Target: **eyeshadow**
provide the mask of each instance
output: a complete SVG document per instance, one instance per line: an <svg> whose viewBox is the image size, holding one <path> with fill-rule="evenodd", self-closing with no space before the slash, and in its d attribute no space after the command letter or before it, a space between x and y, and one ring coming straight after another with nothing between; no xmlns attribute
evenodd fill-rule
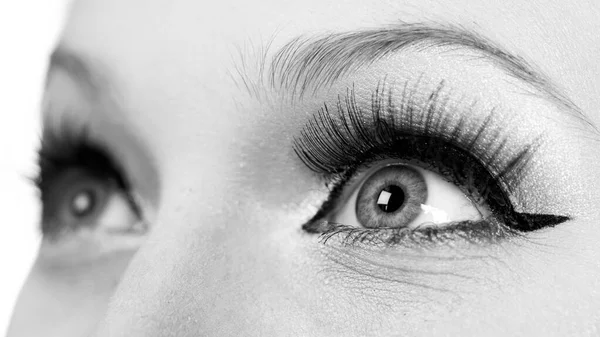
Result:
<svg viewBox="0 0 600 337"><path fill-rule="evenodd" d="M451 104L453 100L443 80L433 91L424 93L418 82L412 86L405 84L401 92L395 92L382 81L372 93L368 104L361 103L353 89L348 89L345 96L340 96L332 109L327 103L315 114L295 140L294 149L297 155L308 168L321 175L330 187L330 195L318 212L303 228L310 233L334 232L354 235L359 232L361 238L372 241L374 231L360 232L361 228L323 222L339 201L346 184L362 165L387 159L416 160L434 168L453 183L466 188L464 192L481 199L489 206L493 214L493 219L483 219L489 225L476 227L487 231L501 222L506 232L527 232L554 225L567 221L570 217L559 215L523 213L516 212L512 201L516 199L512 196L526 172L539 145L539 138L517 148L509 145L510 135L502 127L495 108L491 108L484 118L475 119L470 111L460 111ZM451 231L463 233L476 223L471 221L452 224L444 229L437 229L435 233ZM416 237L395 228L393 232L406 238ZM428 227L423 230L433 233Z"/></svg>

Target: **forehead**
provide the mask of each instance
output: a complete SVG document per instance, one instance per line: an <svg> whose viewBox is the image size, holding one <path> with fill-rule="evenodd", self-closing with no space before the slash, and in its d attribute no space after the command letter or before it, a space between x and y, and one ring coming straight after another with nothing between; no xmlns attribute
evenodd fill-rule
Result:
<svg viewBox="0 0 600 337"><path fill-rule="evenodd" d="M555 81L593 121L600 120L600 99L595 93L600 81L600 64L594 62L600 43L598 15L600 6L583 3L579 6L562 1L517 1L487 2L474 5L466 0L430 1L368 1L356 0L343 2L315 0L299 1L225 1L209 2L186 0L121 1L113 0L80 0L75 2L61 43L73 50L108 66L128 110L158 115L173 111L223 110L222 102L239 96L239 89L231 79L241 69L253 76L265 53L275 52L293 38L359 29L383 27L401 22L406 23L436 22L461 26L489 37L510 51L536 64ZM218 114L197 113L185 118L211 119L218 118Z"/></svg>

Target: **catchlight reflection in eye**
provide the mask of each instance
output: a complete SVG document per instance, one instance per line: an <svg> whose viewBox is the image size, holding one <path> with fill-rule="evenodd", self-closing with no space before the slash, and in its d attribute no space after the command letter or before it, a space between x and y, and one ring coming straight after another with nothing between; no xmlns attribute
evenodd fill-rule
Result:
<svg viewBox="0 0 600 337"><path fill-rule="evenodd" d="M84 216L88 214L95 208L96 202L94 195L91 191L80 191L71 201L71 207L72 213L79 217Z"/></svg>
<svg viewBox="0 0 600 337"><path fill-rule="evenodd" d="M478 204L463 192L460 187L448 181L438 174L416 166L399 164L380 166L370 172L359 186L332 216L330 221L351 226L370 228L414 228L425 225L433 225L442 226L446 223L469 220L476 221L485 217L489 212L484 205Z"/></svg>

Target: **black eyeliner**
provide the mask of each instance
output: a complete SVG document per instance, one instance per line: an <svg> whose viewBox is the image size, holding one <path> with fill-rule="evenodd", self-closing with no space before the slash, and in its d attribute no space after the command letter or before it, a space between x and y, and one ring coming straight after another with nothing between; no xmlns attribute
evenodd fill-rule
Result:
<svg viewBox="0 0 600 337"><path fill-rule="evenodd" d="M567 221L570 217L559 215L520 213L516 211L509 197L528 168L532 157L539 143L535 142L522 148L506 161L507 139L497 130L489 128L497 117L494 109L473 127L473 122L466 119L467 113L456 123L450 123L447 110L449 100L443 80L424 100L417 99L418 85L411 87L406 84L400 94L399 104L392 98L394 93L380 84L371 95L370 108L359 107L354 90L349 89L345 96L339 98L333 110L326 104L312 118L294 141L294 152L307 167L323 176L326 181L332 182L329 196L315 216L302 227L306 232L327 235L326 227L335 232L356 233L366 229L358 228L346 229L342 223L324 227L323 220L333 209L347 182L361 165L383 159L417 160L433 166L442 161L443 165L435 168L458 184L469 185L478 191L466 191L478 195L489 205L495 219L511 231L526 232L554 226ZM465 229L465 222L448 225ZM490 219L483 219L489 224L498 224ZM363 237L373 237L366 232L362 232Z"/></svg>

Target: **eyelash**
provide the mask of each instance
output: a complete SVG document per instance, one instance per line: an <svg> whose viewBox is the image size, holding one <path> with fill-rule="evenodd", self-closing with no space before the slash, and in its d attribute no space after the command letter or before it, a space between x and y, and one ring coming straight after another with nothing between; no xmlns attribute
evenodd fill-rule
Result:
<svg viewBox="0 0 600 337"><path fill-rule="evenodd" d="M105 178L114 180L118 188L124 192L134 213L141 217L141 210L131 193L131 187L129 181L106 149L91 140L85 127L77 127L69 120L62 120L60 125L56 128L45 130L38 153L38 163L39 171L33 182L39 191L42 204L42 212L41 231L44 236L53 237L63 230L59 224L53 224L46 220L46 199L56 180L63 174L71 169L80 169L97 178Z"/></svg>
<svg viewBox="0 0 600 337"><path fill-rule="evenodd" d="M342 245L356 246L358 244L381 247L391 247L399 245L416 248L424 248L448 243L460 238L469 243L479 244L484 243L494 243L510 237L521 237L522 233L501 224L495 218L478 221L464 221L448 224L443 227L423 227L414 229L402 228L386 228L378 229L360 228L328 222L321 223L320 226L325 226L321 235L321 242L325 244L331 239L339 239Z"/></svg>
<svg viewBox="0 0 600 337"><path fill-rule="evenodd" d="M516 213L510 198L528 167L533 154L540 143L539 139L515 153L507 161L505 154L508 141L502 134L502 130L490 131L489 127L496 117L493 109L485 119L467 128L466 112L456 124L451 124L448 110L449 96L443 99L444 85L443 80L428 97L425 104L417 105L418 82L412 89L405 85L400 98L400 104L394 104L393 92L380 83L372 95L370 110L366 112L358 106L355 91L349 89L344 99L339 97L336 106L338 121L326 105L318 112L294 142L294 150L303 163L312 170L323 175L328 184L330 195L315 216L302 227L306 232L320 234L323 243L333 238L341 238L343 244L406 245L446 242L453 238L476 242L491 242L567 221L569 217L540 214ZM360 168L384 159L416 160L432 167L454 183L467 189L466 194L484 201L490 206L493 216L476 222L472 221L452 223L440 228L420 227L415 229L399 228L387 228L375 229L352 227L323 220L335 207L344 190ZM369 113L372 120L367 122Z"/></svg>

